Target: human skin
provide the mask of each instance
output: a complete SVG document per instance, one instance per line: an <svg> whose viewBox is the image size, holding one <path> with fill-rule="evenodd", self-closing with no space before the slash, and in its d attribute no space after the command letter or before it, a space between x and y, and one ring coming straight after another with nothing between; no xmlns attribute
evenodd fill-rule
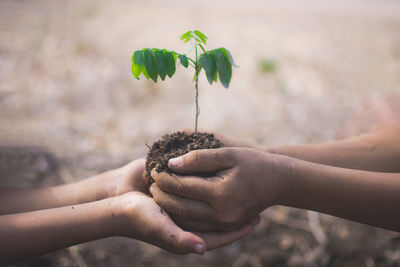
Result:
<svg viewBox="0 0 400 267"><path fill-rule="evenodd" d="M369 133L343 140L321 144L307 145L298 145L270 147L257 146L257 149L267 152L281 154L311 162L344 168L379 172L400 173L400 124L395 124L384 127L381 131Z"/></svg>
<svg viewBox="0 0 400 267"><path fill-rule="evenodd" d="M196 253L203 254L205 250L212 249L233 242L250 232L260 219L256 216L248 223L228 232L198 232L194 233L185 231L176 225L165 211L157 205L151 197L144 193L145 183L142 177L144 169L144 160L137 160L123 167L77 183L53 188L22 190L26 195L22 196L23 202L15 195L7 193L6 189L2 190L1 199L0 234L1 238L0 247L0 265L9 264L21 261L59 249L85 242L113 236L127 237L144 241L178 254ZM13 206L18 213L10 212L9 201L18 201ZM103 182L111 186L112 190L103 187ZM27 207L25 207L23 201L28 201ZM18 190L12 190L17 195ZM70 192L73 188L77 192ZM91 197L85 196L86 192ZM97 199L104 196L102 200Z"/></svg>
<svg viewBox="0 0 400 267"><path fill-rule="evenodd" d="M331 166L369 171L384 172L394 172L400 173L400 124L394 124L383 127L378 131L367 133L347 139L318 144L296 145L264 146L242 141L220 133L215 133L215 135L226 147L245 147L252 148L269 153L285 155L295 158L307 161ZM181 129L187 133L191 133L192 129Z"/></svg>
<svg viewBox="0 0 400 267"><path fill-rule="evenodd" d="M174 216L179 223L186 223L187 229L230 229L268 207L275 205L283 205L317 211L359 222L400 232L400 216L397 212L400 206L400 127L394 126L379 132L341 141L318 145L267 148L240 143L240 147L227 147L219 149L193 151L179 158L170 160L169 166L173 174L151 172L156 183L150 189L156 202ZM235 140L220 135L216 136L230 146L235 146ZM194 176L195 172L209 176L205 179ZM207 219L202 221L198 214Z"/></svg>
<svg viewBox="0 0 400 267"><path fill-rule="evenodd" d="M144 160L140 159L131 162L124 166L77 182L50 187L38 188L0 188L0 215L25 212L28 211L53 208L90 202L120 195L134 190L139 191L144 191L143 182L139 178L142 174L143 170Z"/></svg>

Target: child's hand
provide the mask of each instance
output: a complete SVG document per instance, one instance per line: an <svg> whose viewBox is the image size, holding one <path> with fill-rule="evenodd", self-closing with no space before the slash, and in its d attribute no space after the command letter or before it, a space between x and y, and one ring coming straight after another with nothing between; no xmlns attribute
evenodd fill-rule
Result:
<svg viewBox="0 0 400 267"><path fill-rule="evenodd" d="M178 254L194 253L201 254L206 250L213 249L230 243L241 238L250 232L258 221L258 216L250 222L232 231L226 232L216 232L196 233L186 232L176 225L165 211L155 203L153 199L145 193L146 183L143 174L145 170L145 159L138 159L118 169L106 173L111 185L113 189L110 196L116 196L117 206L116 217L114 228L114 235L120 235L140 240L157 246Z"/></svg>
<svg viewBox="0 0 400 267"><path fill-rule="evenodd" d="M111 170L97 176L97 184L105 187L104 191L106 191L105 197L111 197L118 196L124 194L128 192L135 191L145 192L146 188L146 181L143 176L145 169L145 159L137 159L117 169Z"/></svg>
<svg viewBox="0 0 400 267"><path fill-rule="evenodd" d="M278 204L283 196L287 196L290 189L290 167L288 159L282 156L270 154L247 148L221 148L217 149L192 151L185 155L169 161L169 166L171 170L182 175L169 174L165 172L159 173L152 171L152 176L155 182L150 189L155 201L172 215L175 221L188 229L198 231L234 229L251 219L269 206ZM208 174L207 178L196 176L199 174Z"/></svg>
<svg viewBox="0 0 400 267"><path fill-rule="evenodd" d="M176 225L165 211L156 204L152 198L145 194L140 192L130 192L116 198L117 204L117 211L114 226L114 235L129 237L153 244L174 253L179 254L195 253L202 254L207 250L213 249L230 243L246 235L253 230L254 226L259 222L259 216L255 217L252 221L232 231L226 232L191 233L183 230Z"/></svg>

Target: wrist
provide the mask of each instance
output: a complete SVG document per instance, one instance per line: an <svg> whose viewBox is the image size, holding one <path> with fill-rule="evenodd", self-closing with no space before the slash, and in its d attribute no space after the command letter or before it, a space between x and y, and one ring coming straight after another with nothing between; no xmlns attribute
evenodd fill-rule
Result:
<svg viewBox="0 0 400 267"><path fill-rule="evenodd" d="M143 209L143 202L141 202L142 197L140 192L130 192L119 196L111 198L115 200L113 200L113 234L115 236L123 236L137 239L138 237L135 231L136 231L137 220L139 220L138 212L139 214L141 209Z"/></svg>
<svg viewBox="0 0 400 267"><path fill-rule="evenodd" d="M126 206L130 206L130 203L127 201L125 201L123 196L114 196L116 197L111 197L107 199L107 213L110 220L110 224L109 236L126 236L125 230L127 224L127 220L129 216L129 208Z"/></svg>
<svg viewBox="0 0 400 267"><path fill-rule="evenodd" d="M118 191L118 176L115 172L118 170L111 170L96 176L96 182L98 190L98 191L97 195L101 198L99 199L106 198L111 198L115 197L119 195L117 191Z"/></svg>
<svg viewBox="0 0 400 267"><path fill-rule="evenodd" d="M293 192L293 170L295 163L295 159L287 156L279 155L272 155L274 163L274 171L272 179L272 188L274 188L273 197L273 205L287 205L292 202Z"/></svg>

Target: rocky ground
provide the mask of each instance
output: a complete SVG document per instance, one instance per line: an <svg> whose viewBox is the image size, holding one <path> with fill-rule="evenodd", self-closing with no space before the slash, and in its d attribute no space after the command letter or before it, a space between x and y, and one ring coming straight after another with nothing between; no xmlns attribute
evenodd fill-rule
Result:
<svg viewBox="0 0 400 267"><path fill-rule="evenodd" d="M228 47L240 68L234 69L231 87L227 90L219 85L209 86L204 76L200 80L200 127L212 131L219 131L244 140L266 145L313 143L348 137L388 123L399 121L400 85L400 2L392 0L284 1L185 1L177 0L167 1L97 1L93 0L53 1L48 0L28 1L2 0L0 4L0 157L1 185L48 185L80 179L123 164L132 159L145 156L148 145L166 133L194 125L194 93L191 73L178 65L175 78L156 84L146 80L135 81L130 72L131 55L134 50L146 47L160 47L185 52L188 48L179 42L178 35L189 29L198 29L209 35L209 48ZM400 266L400 238L398 234L315 213L280 207L264 211L262 223L246 238L229 246L208 253L204 256L176 256L149 245L126 239L114 238L93 242L57 252L19 266L202 266ZM262 68L263 63L276 68Z"/></svg>

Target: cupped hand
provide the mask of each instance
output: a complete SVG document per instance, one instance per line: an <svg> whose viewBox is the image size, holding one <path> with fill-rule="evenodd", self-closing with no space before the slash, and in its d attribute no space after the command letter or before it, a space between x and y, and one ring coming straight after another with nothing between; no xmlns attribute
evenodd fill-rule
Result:
<svg viewBox="0 0 400 267"><path fill-rule="evenodd" d="M233 229L250 220L267 207L277 204L285 197L289 196L291 181L291 168L290 159L284 156L275 155L248 148L219 148L221 149L200 150L194 151L175 159L169 160L169 167L174 173L158 173L153 170L151 174L155 182L150 189L155 201L168 212L179 224L191 230L225 230Z"/></svg>
<svg viewBox="0 0 400 267"><path fill-rule="evenodd" d="M145 167L145 159L137 159L121 167L107 172L99 176L99 184L104 182L107 189L107 197L112 197L121 195L125 193L133 191L146 192L146 188L147 184L144 177Z"/></svg>
<svg viewBox="0 0 400 267"><path fill-rule="evenodd" d="M166 211L156 204L152 198L145 194L140 192L130 192L119 197L117 206L122 209L121 216L119 216L114 225L114 235L118 235L133 238L147 242L174 253L179 254L195 253L202 254L207 250L213 249L230 243L241 238L250 232L259 221L259 217L255 217L252 221L232 231L226 232L215 232L193 233L185 231L176 225Z"/></svg>

